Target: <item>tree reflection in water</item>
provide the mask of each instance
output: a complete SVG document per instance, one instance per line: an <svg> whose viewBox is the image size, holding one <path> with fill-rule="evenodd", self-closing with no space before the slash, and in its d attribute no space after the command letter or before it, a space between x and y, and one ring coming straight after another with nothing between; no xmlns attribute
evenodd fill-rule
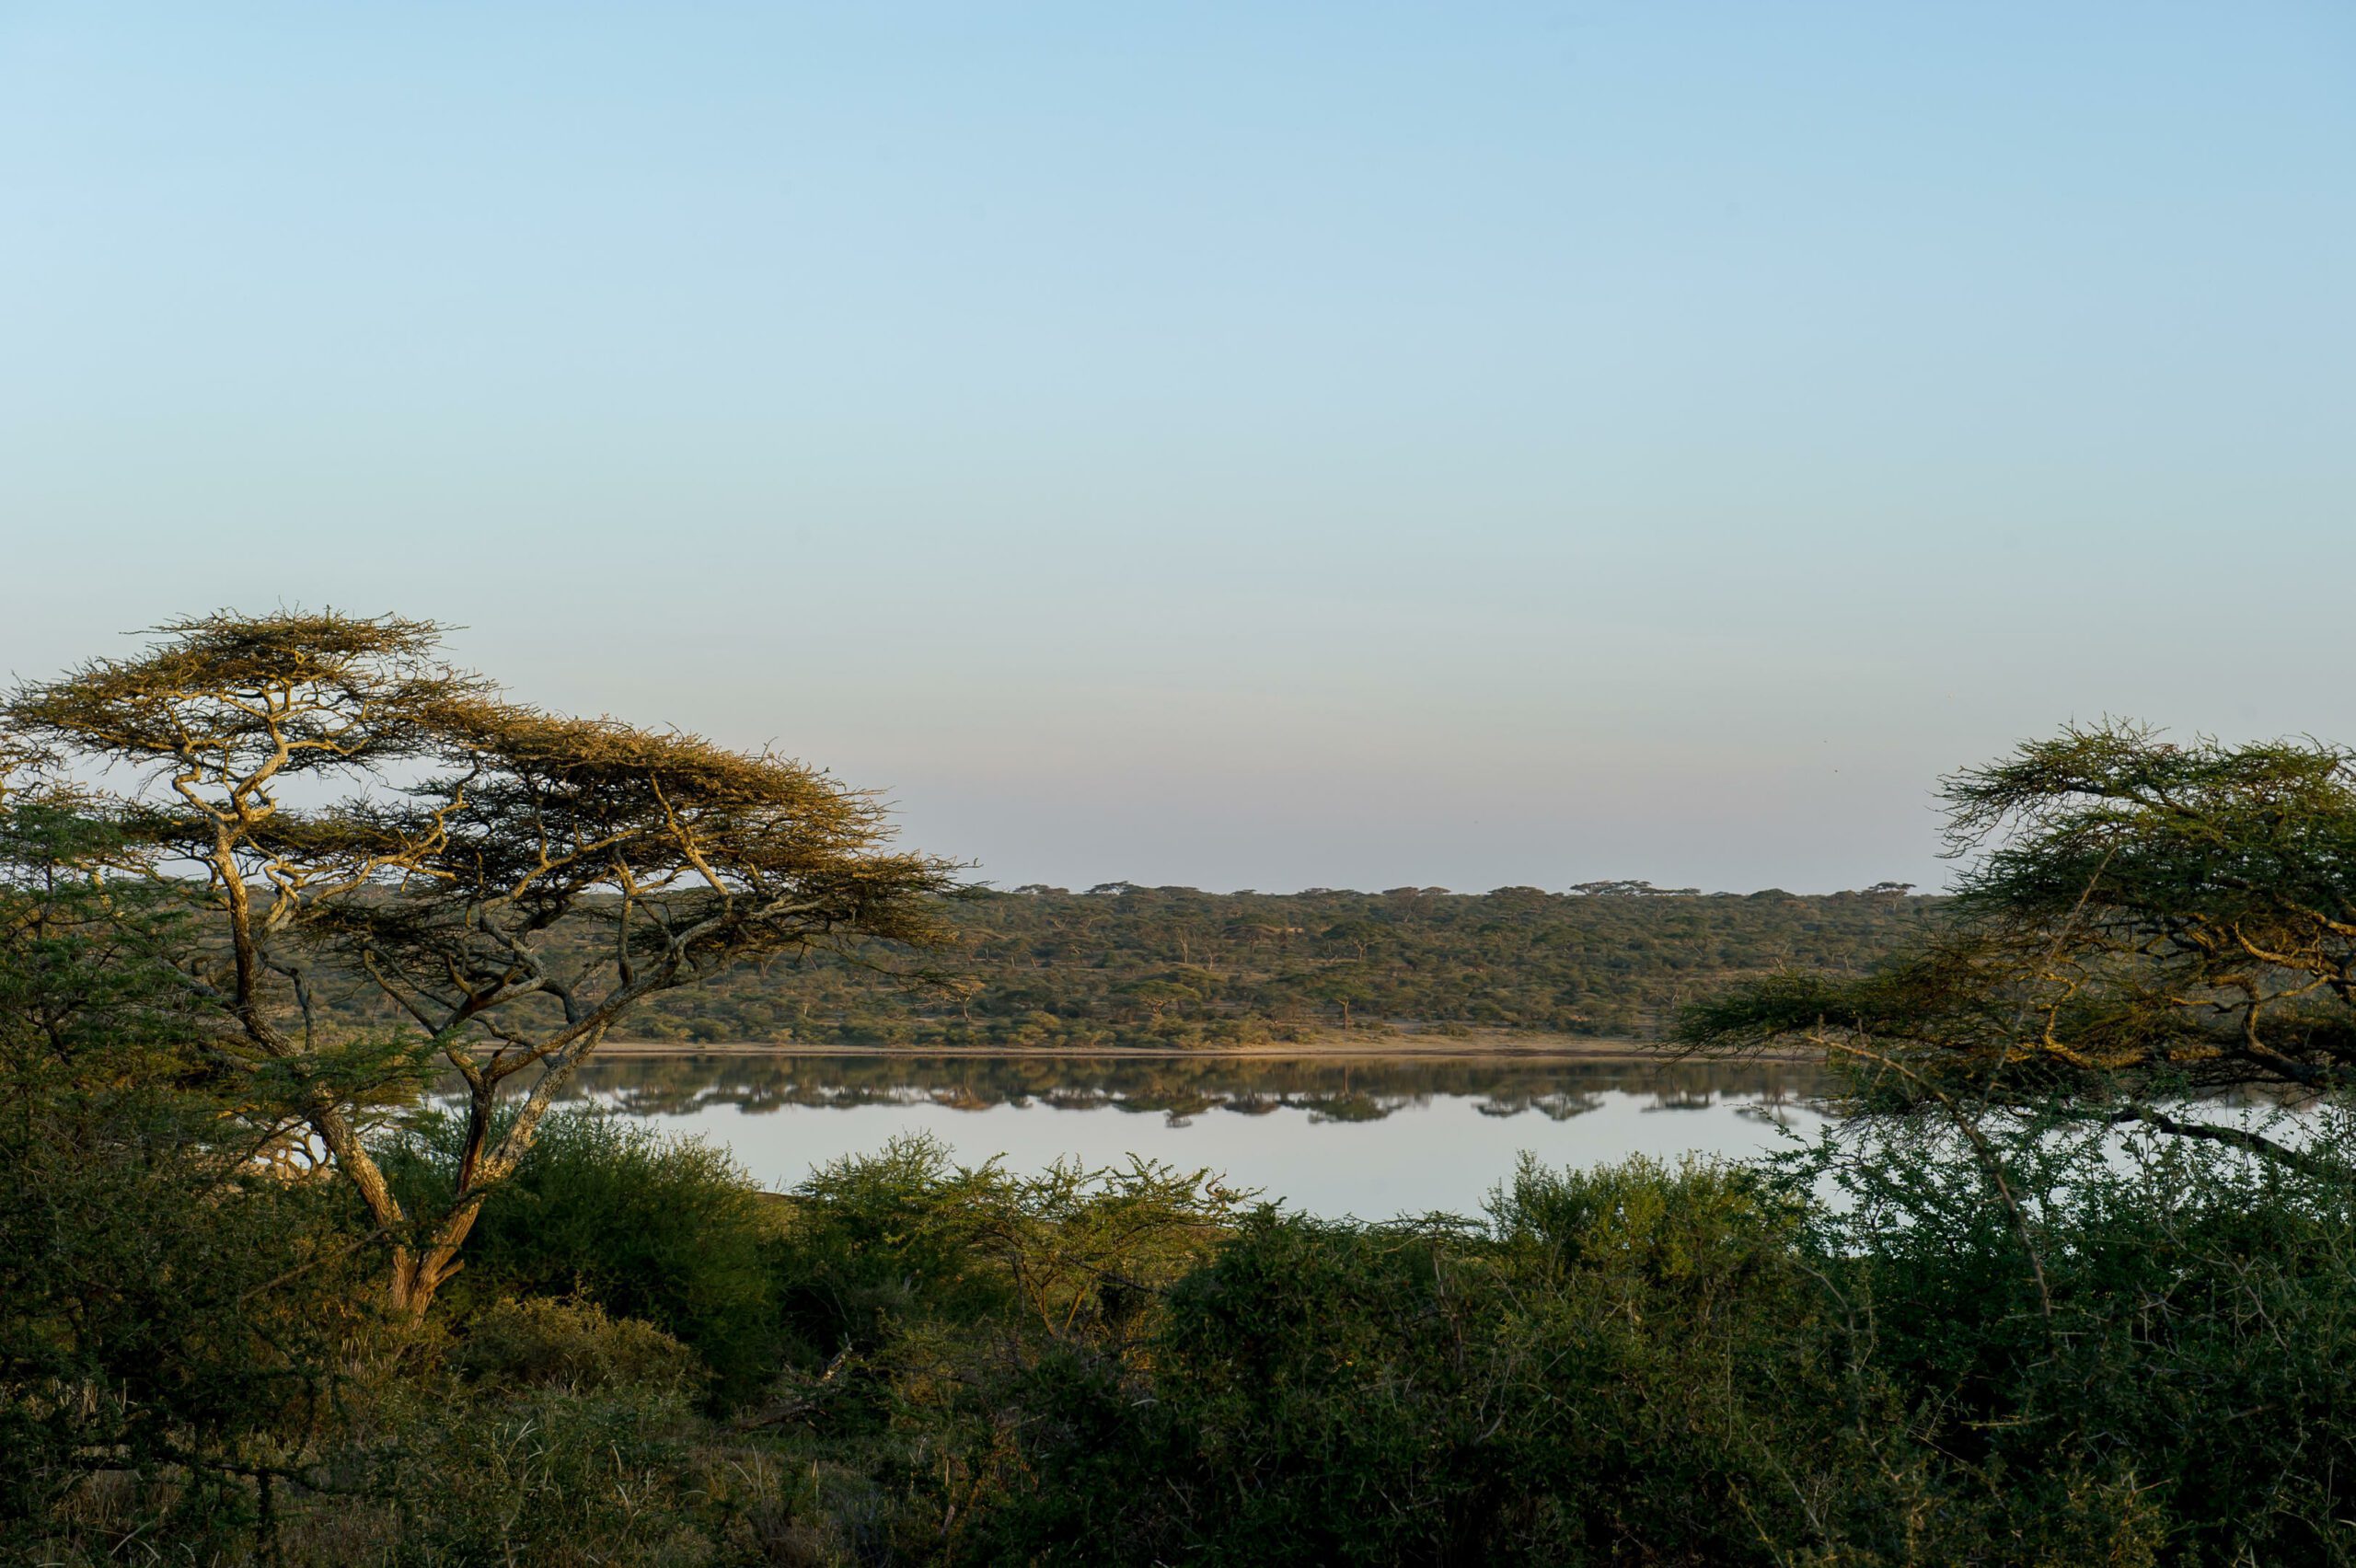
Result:
<svg viewBox="0 0 2356 1568"><path fill-rule="evenodd" d="M678 1115L723 1105L755 1114L784 1109L917 1104L975 1112L1005 1105L1159 1114L1176 1126L1214 1110L1257 1117L1284 1108L1305 1111L1312 1122L1374 1122L1441 1098L1468 1100L1484 1117L1510 1118L1530 1113L1561 1123L1600 1109L1608 1093L1651 1095L1650 1110L1702 1110L1734 1100L1747 1117L1772 1121L1825 1090L1821 1070L1801 1064L1538 1061L1508 1057L1385 1058L1182 1057L912 1055L798 1055L782 1053L756 1056L676 1055L601 1058L578 1077L570 1098L594 1097L629 1114Z"/></svg>

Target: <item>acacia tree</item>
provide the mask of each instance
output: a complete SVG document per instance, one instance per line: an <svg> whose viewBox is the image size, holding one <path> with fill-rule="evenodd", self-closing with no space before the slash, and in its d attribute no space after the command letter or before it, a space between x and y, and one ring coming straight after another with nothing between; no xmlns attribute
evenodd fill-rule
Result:
<svg viewBox="0 0 2356 1568"><path fill-rule="evenodd" d="M555 715L506 701L487 681L445 664L433 623L330 613L245 617L227 612L171 623L141 656L97 662L15 692L4 713L18 745L129 781L104 807L140 863L206 917L180 968L218 1014L217 1056L313 1139L391 1243L390 1302L418 1317L450 1274L483 1201L523 1159L555 1096L638 1002L748 960L880 940L922 945L935 939L927 895L948 891L953 864L892 848L885 812L873 797L777 755L733 752L696 736ZM435 1053L464 1083L468 1108L455 1193L433 1214L408 1214L364 1142L364 1107ZM324 987L369 986L415 1029L423 1049L339 1034L326 1023Z"/></svg>
<svg viewBox="0 0 2356 1568"><path fill-rule="evenodd" d="M1900 1110L1935 1104L2039 1107L2232 1145L2292 1165L2339 1169L2329 1153L2297 1149L2194 1109L2221 1090L2313 1097L2345 1090L2356 1075L2356 751L2311 740L2229 747L2207 737L2176 744L2144 725L2104 722L2022 745L2012 757L1946 780L1949 855L1973 855L1943 928L1919 949L1862 980L1785 972L1687 1009L1679 1034L1690 1048L1742 1051L1804 1041L1856 1067L1861 1104Z"/></svg>

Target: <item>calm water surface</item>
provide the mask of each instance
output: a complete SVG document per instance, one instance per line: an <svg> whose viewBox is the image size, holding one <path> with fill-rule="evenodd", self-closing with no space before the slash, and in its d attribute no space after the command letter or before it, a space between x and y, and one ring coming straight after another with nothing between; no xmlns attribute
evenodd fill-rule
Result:
<svg viewBox="0 0 2356 1568"><path fill-rule="evenodd" d="M766 1186L790 1187L827 1159L875 1150L896 1135L930 1133L969 1165L999 1156L1015 1170L1035 1170L1062 1157L1101 1167L1136 1154L1187 1170L1206 1169L1311 1213L1373 1218L1438 1210L1473 1212L1525 1150L1552 1164L1586 1165L1631 1156L1753 1155L1822 1124L1808 1101L1824 1085L1815 1070L1796 1066L1534 1062L1524 1059L1025 1058L780 1055L621 1057L595 1059L576 1080L580 1097L724 1146Z"/></svg>

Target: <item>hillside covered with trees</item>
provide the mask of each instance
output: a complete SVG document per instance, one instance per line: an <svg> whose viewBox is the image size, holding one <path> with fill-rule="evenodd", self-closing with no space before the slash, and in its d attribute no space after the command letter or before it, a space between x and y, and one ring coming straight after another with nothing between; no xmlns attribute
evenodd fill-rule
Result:
<svg viewBox="0 0 2356 1568"><path fill-rule="evenodd" d="M1060 1045L1223 1045L1360 1032L1512 1030L1610 1039L1657 1039L1679 1006L1734 979L1793 969L1844 977L1863 973L1923 933L1941 901L1889 888L1821 895L1649 893L1634 883L1565 894L1518 886L1471 895L1427 888L1266 894L1114 883L1082 893L1039 887L967 894L941 903L949 942L919 969L867 955L857 963L818 952L762 969L744 968L656 998L630 1022L633 1037L693 1043L790 1042L822 1044Z"/></svg>

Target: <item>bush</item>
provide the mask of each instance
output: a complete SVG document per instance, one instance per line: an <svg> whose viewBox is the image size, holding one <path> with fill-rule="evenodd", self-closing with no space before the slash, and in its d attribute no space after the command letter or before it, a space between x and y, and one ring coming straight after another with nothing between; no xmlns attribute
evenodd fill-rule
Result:
<svg viewBox="0 0 2356 1568"><path fill-rule="evenodd" d="M656 1327L630 1320L611 1318L595 1303L530 1299L499 1302L473 1315L449 1357L450 1368L470 1380L520 1387L559 1387L582 1392L631 1384L654 1390L693 1389L704 1380L704 1368L692 1351Z"/></svg>
<svg viewBox="0 0 2356 1568"><path fill-rule="evenodd" d="M2013 1528L2027 1534L2088 1513L2091 1498L2130 1495L2173 1562L2356 1562L2356 1193L2344 1183L2200 1143L2146 1136L2126 1145L2026 1121L1992 1141L2022 1218L1994 1194L1986 1167L1950 1136L1903 1126L1826 1143L1795 1164L1794 1178L1836 1184L1844 1201L1815 1207L1806 1248L1872 1320L1872 1353L1885 1380L1910 1392L1925 1440L2000 1504ZM2321 1113L2310 1130L2322 1142L2346 1142L2345 1119Z"/></svg>
<svg viewBox="0 0 2356 1568"><path fill-rule="evenodd" d="M355 1500L309 1512L285 1544L289 1560L305 1562L375 1562L393 1568L534 1562L556 1568L603 1563L701 1564L717 1561L718 1521L701 1504L694 1441L701 1434L689 1401L676 1391L618 1383L591 1390L549 1386L514 1390L484 1387L476 1397L423 1398L431 1384L399 1389L390 1406L375 1412L386 1434L359 1491L391 1500L374 1508Z"/></svg>
<svg viewBox="0 0 2356 1568"><path fill-rule="evenodd" d="M343 1193L256 1158L277 1147L266 1114L255 1114L252 1086L219 1070L184 979L169 962L173 924L155 890L76 874L74 857L121 847L112 830L58 810L11 802L0 789L0 1558L40 1562L107 1557L169 1524L173 1539L196 1554L239 1537L261 1505L254 1477L279 1456L281 1433L318 1416L330 1401L342 1339L366 1313L352 1298L359 1242Z"/></svg>
<svg viewBox="0 0 2356 1568"><path fill-rule="evenodd" d="M1827 1143L1781 1170L1632 1164L1576 1173L1526 1168L1492 1203L1489 1223L1333 1224L1263 1209L1170 1292L1144 1355L1115 1361L1076 1346L1037 1357L1006 1402L1023 1451L987 1528L1008 1561L1380 1563L1806 1563L1815 1568L2356 1562L2348 1478L2356 1467L2356 1193L2202 1146L2106 1144L2025 1125L1991 1143L2025 1225L1962 1141L1904 1129Z"/></svg>
<svg viewBox="0 0 2356 1568"><path fill-rule="evenodd" d="M961 1170L939 1141L921 1136L895 1139L874 1157L839 1159L817 1170L793 1193L770 1259L784 1321L804 1362L826 1359L846 1347L863 1354L884 1343L898 1329L919 1320L970 1324L1005 1309L1011 1298L1005 1279L981 1253L974 1224L975 1213L1003 1193L1006 1182L994 1169Z"/></svg>
<svg viewBox="0 0 2356 1568"><path fill-rule="evenodd" d="M1794 1257L1795 1207L1748 1172L1697 1166L1674 1171L1642 1163L1561 1176L1529 1167L1496 1200L1490 1227L1443 1219L1387 1226L1329 1223L1261 1208L1207 1265L1175 1286L1145 1379L1129 1382L1070 1358L1045 1364L1031 1389L1034 1491L1010 1503L999 1527L1005 1550L1056 1561L1165 1560L1211 1563L1742 1562L1777 1539L1805 1548L1854 1451L1851 1421L1874 1393L1844 1358L1822 1294Z"/></svg>
<svg viewBox="0 0 2356 1568"><path fill-rule="evenodd" d="M466 1267L445 1291L445 1300L461 1317L480 1312L509 1295L595 1303L612 1317L649 1322L693 1349L713 1374L713 1393L726 1402L756 1390L777 1364L780 1335L765 1250L774 1227L766 1199L726 1153L695 1139L667 1139L641 1125L595 1113L564 1113L548 1118L529 1155L486 1203L466 1246ZM434 1116L421 1120L387 1156L388 1172L426 1211L453 1181L458 1132L452 1118Z"/></svg>

